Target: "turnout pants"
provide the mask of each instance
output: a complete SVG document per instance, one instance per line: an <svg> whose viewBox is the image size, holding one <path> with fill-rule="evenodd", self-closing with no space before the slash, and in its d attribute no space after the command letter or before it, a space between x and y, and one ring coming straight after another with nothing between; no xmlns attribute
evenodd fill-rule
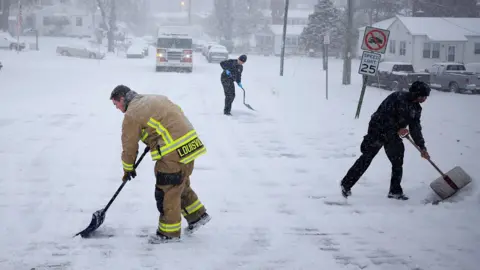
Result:
<svg viewBox="0 0 480 270"><path fill-rule="evenodd" d="M232 79L224 78L223 75L221 78L221 82L224 89L225 97L224 113L226 114L230 114L231 110L232 104L235 98L235 88L234 83Z"/></svg>
<svg viewBox="0 0 480 270"><path fill-rule="evenodd" d="M346 189L350 190L366 171L374 158L383 146L386 154L392 165L392 169L390 187L390 193L397 194L404 194L401 186L401 182L403 171L403 161L405 148L402 139L395 133L388 135L381 133L377 133L373 128L369 127L369 131L364 137L363 141L360 148L362 154L356 161L346 174L341 183Z"/></svg>
<svg viewBox="0 0 480 270"><path fill-rule="evenodd" d="M194 166L194 161L187 164L181 164L181 172L173 173L164 173L157 170L157 164L156 167L156 180L155 197L157 208L160 213L159 219L158 232L166 236L173 237L180 237L181 233L181 220L182 214L188 223L196 221L206 212L204 205L199 201L198 197L190 185L190 175L192 174ZM161 161L157 161L158 165Z"/></svg>

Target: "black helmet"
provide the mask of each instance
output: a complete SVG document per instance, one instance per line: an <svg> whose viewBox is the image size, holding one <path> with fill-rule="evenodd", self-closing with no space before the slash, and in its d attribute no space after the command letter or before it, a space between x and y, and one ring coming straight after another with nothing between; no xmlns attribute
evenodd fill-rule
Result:
<svg viewBox="0 0 480 270"><path fill-rule="evenodd" d="M413 82L409 89L410 94L411 93L414 94L415 97L426 97L430 95L431 90L430 86L426 83L421 81L416 81L414 82Z"/></svg>
<svg viewBox="0 0 480 270"><path fill-rule="evenodd" d="M244 63L247 61L247 56L243 54L244 55L242 55L237 59Z"/></svg>
<svg viewBox="0 0 480 270"><path fill-rule="evenodd" d="M121 97L125 97L127 93L131 91L132 90L128 87L124 85L117 85L113 90L110 97L110 100L120 100Z"/></svg>

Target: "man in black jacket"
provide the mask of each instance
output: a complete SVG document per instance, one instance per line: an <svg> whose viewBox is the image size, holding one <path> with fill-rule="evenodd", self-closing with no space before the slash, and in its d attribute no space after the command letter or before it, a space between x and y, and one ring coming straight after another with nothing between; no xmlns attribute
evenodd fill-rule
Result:
<svg viewBox="0 0 480 270"><path fill-rule="evenodd" d="M341 182L342 194L345 198L351 195L351 189L368 168L373 159L382 147L384 147L386 154L392 165L392 171L390 187L388 198L392 198L402 200L409 200L404 194L400 184L403 172L403 161L405 149L401 138L410 133L417 146L422 150L421 156L426 159L430 158L425 145L420 120L422 108L420 104L424 102L431 92L430 88L425 82L415 81L411 86L408 92L396 92L391 94L381 103L376 112L372 115L367 132L360 147L362 155L355 162ZM410 131L406 129L409 125Z"/></svg>
<svg viewBox="0 0 480 270"><path fill-rule="evenodd" d="M221 74L221 82L224 89L225 97L224 115L231 115L231 107L233 102L235 98L235 89L234 82L236 82L239 87L243 88L241 81L241 77L243 70L243 65L247 60L247 55L242 55L237 59L231 59L222 61L220 64L223 70Z"/></svg>

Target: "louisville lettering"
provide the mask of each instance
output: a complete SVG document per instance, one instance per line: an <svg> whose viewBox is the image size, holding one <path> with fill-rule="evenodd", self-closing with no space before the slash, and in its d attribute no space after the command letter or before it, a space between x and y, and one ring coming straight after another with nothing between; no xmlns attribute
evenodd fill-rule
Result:
<svg viewBox="0 0 480 270"><path fill-rule="evenodd" d="M202 148L203 147L203 143L197 138L195 138L195 139L185 144L177 149L177 153L178 153L180 157L184 157Z"/></svg>

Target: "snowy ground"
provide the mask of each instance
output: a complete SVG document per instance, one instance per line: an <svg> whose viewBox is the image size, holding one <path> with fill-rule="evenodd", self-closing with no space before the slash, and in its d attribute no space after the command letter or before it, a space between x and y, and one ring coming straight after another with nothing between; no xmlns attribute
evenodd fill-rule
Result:
<svg viewBox="0 0 480 270"><path fill-rule="evenodd" d="M128 59L110 55L102 61L55 56L54 48L44 44L40 51L17 53L0 50L0 60L5 66L0 72L0 164L0 269L80 269L286 269L477 270L479 262L480 230L480 193L475 181L449 202L434 205L422 203L431 193L428 184L438 177L436 171L407 142L403 186L405 192L412 198L408 201L393 201L386 198L390 174L390 165L384 153L380 153L354 189L348 206L330 205L341 201L339 182L356 158L370 115L389 92L374 88L368 88L360 119L354 119L361 83L357 70L358 62L354 60L351 86L341 86L341 61L330 59L330 99L325 101L325 75L319 59L287 58L284 77L279 77L279 57L250 56L245 66L243 83L247 91L247 102L258 111L251 112L242 105L242 92L237 90L232 119L223 115L223 91L219 82L220 70L218 64L208 64L201 55L197 55L193 74L154 73L154 53L147 59ZM192 121L208 149L208 154L197 161L191 183L213 218L207 226L181 243L151 246L136 235L145 231L155 233L158 217L154 199L153 162L148 158L138 167L138 177L128 184L111 207L99 232L116 236L92 239L71 238L89 224L92 213L105 205L121 182L120 129L123 115L116 110L109 99L110 91L118 84L126 84L140 93L158 93L167 95L180 104ZM480 96L459 95L434 91L424 106L423 120L424 133L432 159L446 171L460 164L474 179L479 179L480 125Z"/></svg>

